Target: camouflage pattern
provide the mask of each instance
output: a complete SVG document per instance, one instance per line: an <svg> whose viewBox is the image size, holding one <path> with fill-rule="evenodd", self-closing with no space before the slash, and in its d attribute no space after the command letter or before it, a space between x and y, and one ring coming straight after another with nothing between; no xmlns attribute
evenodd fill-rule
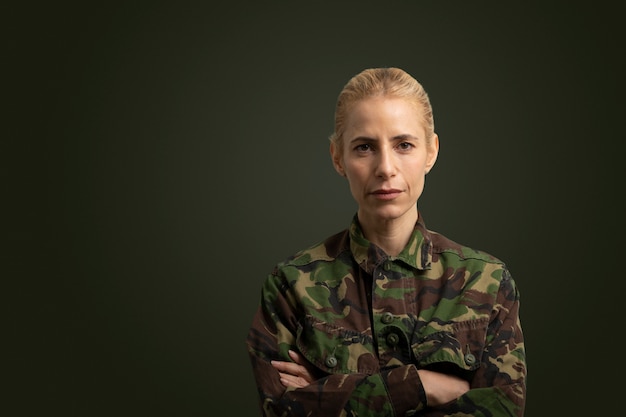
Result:
<svg viewBox="0 0 626 417"><path fill-rule="evenodd" d="M426 228L421 215L409 243L397 257L389 257L379 248L365 239L355 215L350 228L278 264L263 284L260 304L246 340L259 393L261 413L268 416L523 416L526 393L526 364L523 338L519 317L519 292L506 266L499 260L485 253L462 246ZM454 374L469 380L471 389L457 400L440 407L429 407L417 370L422 368ZM298 351L319 370L318 380L305 388L295 389L282 386L277 372L270 364L271 360L290 361L288 349Z"/></svg>

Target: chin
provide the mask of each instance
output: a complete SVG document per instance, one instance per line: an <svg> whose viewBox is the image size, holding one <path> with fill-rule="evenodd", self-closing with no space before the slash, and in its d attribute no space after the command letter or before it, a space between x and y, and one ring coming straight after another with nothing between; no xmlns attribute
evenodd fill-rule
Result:
<svg viewBox="0 0 626 417"><path fill-rule="evenodd" d="M404 207L386 206L388 207L381 207L375 208L368 210L368 214L383 221L389 221L398 219L402 217L407 214L410 210Z"/></svg>

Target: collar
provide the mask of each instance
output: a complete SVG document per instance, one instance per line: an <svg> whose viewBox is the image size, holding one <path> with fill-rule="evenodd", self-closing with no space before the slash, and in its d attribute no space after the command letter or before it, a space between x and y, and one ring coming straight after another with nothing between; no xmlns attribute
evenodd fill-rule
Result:
<svg viewBox="0 0 626 417"><path fill-rule="evenodd" d="M354 215L349 229L350 239L350 248L354 258L361 268L371 274L382 263L388 260L395 262L399 261L415 269L421 270L430 269L432 260L432 242L431 235L425 226L422 216L418 212L418 219L407 244L397 257L393 257L389 256L379 247L365 238L357 215Z"/></svg>

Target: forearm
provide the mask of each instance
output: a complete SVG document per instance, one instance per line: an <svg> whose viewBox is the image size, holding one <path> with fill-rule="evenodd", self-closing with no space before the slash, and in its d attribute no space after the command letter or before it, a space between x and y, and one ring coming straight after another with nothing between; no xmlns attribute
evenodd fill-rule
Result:
<svg viewBox="0 0 626 417"><path fill-rule="evenodd" d="M524 414L524 404L517 400L522 387L518 384L514 384L502 387L495 387L475 388L468 391L458 399L441 407L430 408L423 414L419 414L427 417L440 417L456 415L470 415L474 417L522 417Z"/></svg>
<svg viewBox="0 0 626 417"><path fill-rule="evenodd" d="M251 354L256 382L260 390L262 407L264 416L334 416L342 413L371 416L385 416L404 415L407 411L424 409L426 402L425 394L415 366L409 365L383 370L379 373L371 375L361 374L329 374L302 388L286 388L280 384L278 373L268 362Z"/></svg>

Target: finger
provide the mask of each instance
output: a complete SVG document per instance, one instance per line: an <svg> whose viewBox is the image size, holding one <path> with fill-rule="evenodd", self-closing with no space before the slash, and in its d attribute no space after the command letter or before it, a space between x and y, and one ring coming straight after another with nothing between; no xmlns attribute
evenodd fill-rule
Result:
<svg viewBox="0 0 626 417"><path fill-rule="evenodd" d="M289 350L288 353L291 359L295 362L301 365L304 365L304 361L301 355L296 352L292 350Z"/></svg>
<svg viewBox="0 0 626 417"><path fill-rule="evenodd" d="M276 369L280 371L294 375L302 375L307 372L305 368L301 365L294 363L290 362L278 361L271 361L271 365Z"/></svg>
<svg viewBox="0 0 626 417"><path fill-rule="evenodd" d="M306 386L315 380L311 371L309 371L308 367L304 365L300 365L296 363L283 361L271 361L272 366L281 373L288 375L293 379L288 379L289 386L302 387ZM305 363L301 356L294 352L295 357L296 356Z"/></svg>
<svg viewBox="0 0 626 417"><path fill-rule="evenodd" d="M298 377L288 374L283 373L279 373L280 377L280 381L282 385L288 388L291 387L298 388L302 388L308 385L308 383L304 380L302 378Z"/></svg>
<svg viewBox="0 0 626 417"><path fill-rule="evenodd" d="M313 376L314 372L314 369L310 363L305 359L303 355L299 353L289 349L288 353L292 360L302 366L298 375L302 376L304 379L310 383L314 380Z"/></svg>

